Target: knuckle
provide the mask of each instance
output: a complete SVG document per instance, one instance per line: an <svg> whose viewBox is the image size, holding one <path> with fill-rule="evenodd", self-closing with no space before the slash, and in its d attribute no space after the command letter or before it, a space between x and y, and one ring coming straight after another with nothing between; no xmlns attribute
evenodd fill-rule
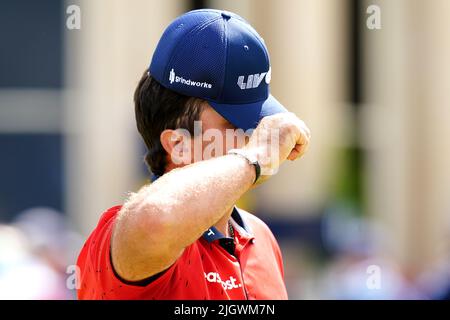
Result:
<svg viewBox="0 0 450 320"><path fill-rule="evenodd" d="M288 122L286 126L287 129L289 133L293 135L297 135L299 132L299 127L293 122Z"/></svg>

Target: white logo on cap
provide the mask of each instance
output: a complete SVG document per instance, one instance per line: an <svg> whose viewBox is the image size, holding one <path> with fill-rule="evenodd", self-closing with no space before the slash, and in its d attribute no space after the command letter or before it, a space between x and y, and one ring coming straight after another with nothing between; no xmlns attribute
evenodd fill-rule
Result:
<svg viewBox="0 0 450 320"><path fill-rule="evenodd" d="M271 68L268 68L270 69L266 72L248 75L247 77L247 81L245 81L245 76L243 75L238 77L237 83L241 90L256 88L261 84L261 83L265 76L265 80L266 84L269 84L271 79Z"/></svg>
<svg viewBox="0 0 450 320"><path fill-rule="evenodd" d="M266 84L269 84L271 80L271 67L269 67L269 69L266 75L265 80Z"/></svg>
<svg viewBox="0 0 450 320"><path fill-rule="evenodd" d="M169 74L169 81L171 85L173 82L180 83L184 85L203 88L210 89L212 88L212 84L205 82L201 82L190 79L186 79L180 76L176 75L173 68L172 68Z"/></svg>
<svg viewBox="0 0 450 320"><path fill-rule="evenodd" d="M171 84L175 81L175 73L173 68L172 68L169 75L169 80Z"/></svg>

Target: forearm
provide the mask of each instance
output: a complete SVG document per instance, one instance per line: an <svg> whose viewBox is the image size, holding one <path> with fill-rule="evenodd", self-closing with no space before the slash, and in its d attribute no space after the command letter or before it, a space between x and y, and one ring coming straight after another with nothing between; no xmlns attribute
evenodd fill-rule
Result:
<svg viewBox="0 0 450 320"><path fill-rule="evenodd" d="M115 224L111 243L113 264L119 274L128 280L139 280L160 272L170 266L182 253L185 247L197 240L210 226L214 225L226 215L235 203L252 185L257 172L247 159L239 155L227 155L213 159L199 162L169 172L150 185L144 187L138 192L132 195L120 211ZM279 114L263 118L245 147L245 151L256 157L259 163L265 165L267 173L276 170L285 159L295 160L305 153L310 137L309 129L294 114ZM274 127L280 135L275 146L278 152L267 157L268 150L272 150L271 142L266 140Z"/></svg>
<svg viewBox="0 0 450 320"><path fill-rule="evenodd" d="M165 241L167 246L172 246L174 250L183 248L198 239L204 231L221 219L241 196L250 188L255 178L255 169L242 157L234 155L228 155L200 162L169 172L150 185L144 187L137 193L133 195L125 205L120 218L121 223L129 223L145 230L148 225L148 238L157 236L161 242Z"/></svg>

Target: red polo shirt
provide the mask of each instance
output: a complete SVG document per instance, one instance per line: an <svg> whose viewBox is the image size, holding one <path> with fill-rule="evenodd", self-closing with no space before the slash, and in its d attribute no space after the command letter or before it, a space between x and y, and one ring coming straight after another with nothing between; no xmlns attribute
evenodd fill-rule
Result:
<svg viewBox="0 0 450 320"><path fill-rule="evenodd" d="M281 252L276 240L266 224L253 215L241 209L234 208L231 221L235 231L235 242L234 255L225 249L227 241L233 242L229 238L225 238L218 230L213 227L205 232L203 236L186 248L183 253L173 265L157 276L145 281L137 283L130 283L119 278L112 268L110 256L110 240L115 219L121 206L115 206L106 211L102 216L97 226L84 245L80 253L77 264L81 271L80 276L81 281L78 292L78 299L224 299L287 299L287 293L283 279L284 273Z"/></svg>

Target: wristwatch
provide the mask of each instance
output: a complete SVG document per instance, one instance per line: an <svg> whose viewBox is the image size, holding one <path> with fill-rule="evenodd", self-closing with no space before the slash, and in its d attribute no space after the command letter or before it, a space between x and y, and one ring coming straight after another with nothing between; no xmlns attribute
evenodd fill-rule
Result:
<svg viewBox="0 0 450 320"><path fill-rule="evenodd" d="M227 154L233 154L238 155L245 158L249 163L255 167L255 174L256 172L255 179L253 183L254 184L255 184L259 178L261 174L261 168L257 158L249 153L242 149L232 149L227 152Z"/></svg>

